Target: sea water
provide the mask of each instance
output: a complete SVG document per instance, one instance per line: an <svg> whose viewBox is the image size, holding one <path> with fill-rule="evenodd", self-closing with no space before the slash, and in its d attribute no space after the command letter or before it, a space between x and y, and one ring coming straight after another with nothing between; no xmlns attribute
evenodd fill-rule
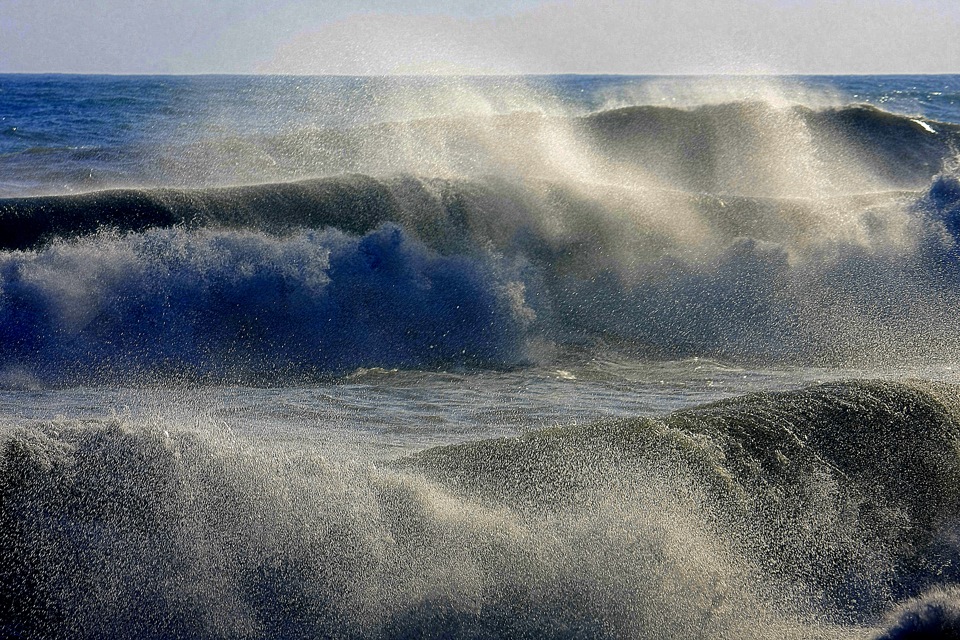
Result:
<svg viewBox="0 0 960 640"><path fill-rule="evenodd" d="M960 78L953 76L813 77L121 77L0 75L0 521L0 624L10 637L718 637L906 637L923 629L957 628L960 409L957 403L960 289Z"/></svg>

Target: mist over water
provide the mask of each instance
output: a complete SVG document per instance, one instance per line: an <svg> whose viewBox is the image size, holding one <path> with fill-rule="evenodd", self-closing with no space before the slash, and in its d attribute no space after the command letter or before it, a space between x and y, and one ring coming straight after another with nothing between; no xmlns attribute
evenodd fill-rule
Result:
<svg viewBox="0 0 960 640"><path fill-rule="evenodd" d="M11 637L900 638L955 633L960 422L955 384L960 300L960 84L954 76L886 78L104 78L0 76L0 404L0 626Z"/></svg>
<svg viewBox="0 0 960 640"><path fill-rule="evenodd" d="M347 84L346 104L360 97L364 116L318 114L319 126L299 122L312 102L296 91L287 106L292 121L268 130L262 121L223 131L222 118L176 148L176 170L166 166L169 138L160 134L154 147L141 146L127 178L163 186L0 200L5 253L0 330L6 338L5 367L46 384L135 376L230 380L297 379L348 373L359 367L517 366L543 362L544 346L609 344L647 358L713 357L743 362L830 364L949 361L955 352L955 151L959 125L887 112L866 104L841 104L839 94L796 82L720 79L641 83L596 80L592 98L576 100L576 83L551 94L545 78L526 88L520 79L459 81L385 79ZM649 98L637 105L607 108L632 94ZM233 166L259 177L258 183L223 187L222 182L249 182ZM250 105L241 97L220 107L229 114ZM313 103L330 103L321 81Z"/></svg>

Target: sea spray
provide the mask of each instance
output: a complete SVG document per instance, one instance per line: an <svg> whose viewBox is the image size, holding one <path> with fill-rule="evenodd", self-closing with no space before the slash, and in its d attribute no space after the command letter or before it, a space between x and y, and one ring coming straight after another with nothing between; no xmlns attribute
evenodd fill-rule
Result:
<svg viewBox="0 0 960 640"><path fill-rule="evenodd" d="M958 281L956 160L960 90L954 77L737 79L585 77L491 78L0 77L5 112L0 141L0 634L16 637L898 638L953 633L957 607L958 395L956 384Z"/></svg>
<svg viewBox="0 0 960 640"><path fill-rule="evenodd" d="M953 327L960 302L952 225L951 172L934 178L926 193L839 200L830 206L846 215L847 230L822 217L823 202L659 195L636 201L652 213L665 200L692 216L699 230L659 221L653 213L627 218L574 191L550 186L551 203L530 190L497 182L347 181L350 191L339 193L336 181L304 186L298 193L334 198L329 218L312 212L314 230L267 210L232 209L236 218L124 233L103 231L4 253L0 273L0 328L6 344L5 365L52 384L110 378L122 370L152 381L168 375L210 380L303 379L346 373L358 367L514 366L536 356L531 344L581 344L599 340L650 357L709 356L746 361L827 363L946 359L960 348ZM339 207L367 201L370 192L389 206L346 223L348 233L324 224L346 218ZM105 193L107 201L124 202L120 194ZM73 207L71 198L51 202ZM817 324L806 321L815 308ZM817 228L830 236L809 236Z"/></svg>
<svg viewBox="0 0 960 640"><path fill-rule="evenodd" d="M948 533L958 508L960 464L953 454L960 433L954 387L848 382L709 405L656 420L627 420L534 432L520 439L492 440L431 450L387 464L308 447L298 452L245 440L216 429L173 430L154 422L47 423L13 429L4 436L0 496L3 621L6 631L31 637L53 632L81 638L132 632L139 637L301 637L305 635L390 638L448 634L475 638L534 635L541 637L849 637L835 624L875 625L892 602L921 593L951 576L956 550Z"/></svg>
<svg viewBox="0 0 960 640"><path fill-rule="evenodd" d="M38 379L51 382L163 376L224 380L349 372L361 366L424 367L453 363L502 366L523 359L522 340L530 315L508 270L482 260L437 255L409 238L397 226L387 225L359 239L336 231L304 232L281 239L252 232L160 230L125 236L105 234L57 244L37 252L12 252L3 256L0 331L5 348L2 358L4 366L31 370Z"/></svg>

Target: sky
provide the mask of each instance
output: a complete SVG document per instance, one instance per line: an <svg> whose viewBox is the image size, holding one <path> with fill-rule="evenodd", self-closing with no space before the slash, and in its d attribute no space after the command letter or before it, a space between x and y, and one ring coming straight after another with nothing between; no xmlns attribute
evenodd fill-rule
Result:
<svg viewBox="0 0 960 640"><path fill-rule="evenodd" d="M137 73L289 73L312 74L482 73L580 73L649 74L721 73L960 73L960 2L954 0L298 0L0 0L0 72Z"/></svg>

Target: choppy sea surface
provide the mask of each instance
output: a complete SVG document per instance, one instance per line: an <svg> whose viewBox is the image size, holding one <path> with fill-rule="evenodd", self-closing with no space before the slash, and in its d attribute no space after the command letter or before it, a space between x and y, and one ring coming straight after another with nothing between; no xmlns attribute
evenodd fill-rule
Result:
<svg viewBox="0 0 960 640"><path fill-rule="evenodd" d="M960 626L960 164L960 76L798 77L129 77L0 75L0 634L7 637L268 638L872 638L957 637Z"/></svg>

